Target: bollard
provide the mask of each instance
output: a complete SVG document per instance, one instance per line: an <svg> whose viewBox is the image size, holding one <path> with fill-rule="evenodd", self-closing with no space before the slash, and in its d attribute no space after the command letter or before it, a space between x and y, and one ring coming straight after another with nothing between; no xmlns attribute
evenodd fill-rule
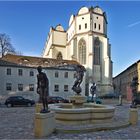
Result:
<svg viewBox="0 0 140 140"><path fill-rule="evenodd" d="M119 95L119 105L122 105L122 95Z"/></svg>
<svg viewBox="0 0 140 140"><path fill-rule="evenodd" d="M54 112L51 112L47 113L37 113L35 114L34 131L35 137L40 138L45 137L49 135L55 131L56 124L55 121Z"/></svg>
<svg viewBox="0 0 140 140"><path fill-rule="evenodd" d="M129 113L129 120L130 124L135 125L137 124L138 120L138 109L136 108L130 108Z"/></svg>

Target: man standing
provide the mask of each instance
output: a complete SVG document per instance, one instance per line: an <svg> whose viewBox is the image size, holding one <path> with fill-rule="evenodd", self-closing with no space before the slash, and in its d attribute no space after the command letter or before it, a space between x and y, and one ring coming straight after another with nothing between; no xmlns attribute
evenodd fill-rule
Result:
<svg viewBox="0 0 140 140"><path fill-rule="evenodd" d="M38 72L37 77L37 93L41 96L39 98L39 102L43 103L43 109L39 112L41 113L45 113L50 112L48 110L48 106L47 97L49 94L49 81L45 73L42 72L42 67L40 66L37 67Z"/></svg>
<svg viewBox="0 0 140 140"><path fill-rule="evenodd" d="M96 104L96 83L93 82L93 83L90 89L90 93L92 94L92 103L94 101Z"/></svg>

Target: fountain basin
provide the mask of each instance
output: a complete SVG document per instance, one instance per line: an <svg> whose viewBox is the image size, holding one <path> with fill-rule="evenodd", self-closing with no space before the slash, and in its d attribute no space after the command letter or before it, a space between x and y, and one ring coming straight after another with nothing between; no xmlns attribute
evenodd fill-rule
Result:
<svg viewBox="0 0 140 140"><path fill-rule="evenodd" d="M106 105L102 105L91 103L83 103L83 106L80 108L73 108L73 104L68 103L64 104L60 103L62 104L52 105L51 107L51 111L52 109L55 113L55 118L57 123L66 124L72 124L72 125L76 124L99 123L107 122L111 121L114 115L115 109L115 107L110 106Z"/></svg>

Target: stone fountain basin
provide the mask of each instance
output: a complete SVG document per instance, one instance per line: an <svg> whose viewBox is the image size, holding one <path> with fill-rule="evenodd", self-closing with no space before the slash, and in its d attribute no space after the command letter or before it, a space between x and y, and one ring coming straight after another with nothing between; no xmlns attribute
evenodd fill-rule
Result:
<svg viewBox="0 0 140 140"><path fill-rule="evenodd" d="M50 107L55 113L55 118L57 123L66 124L77 124L98 123L111 122L114 115L115 109L115 107L107 105L102 105L91 103L85 103L84 102L83 107L79 108L73 108L73 105L70 103L62 103L60 104L55 104Z"/></svg>

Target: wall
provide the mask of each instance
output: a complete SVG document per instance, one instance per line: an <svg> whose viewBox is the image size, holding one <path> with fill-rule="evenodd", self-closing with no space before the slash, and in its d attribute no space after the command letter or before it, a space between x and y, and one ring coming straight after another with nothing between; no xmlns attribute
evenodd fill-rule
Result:
<svg viewBox="0 0 140 140"><path fill-rule="evenodd" d="M52 46L52 40L53 42L52 38L53 39L52 29L50 32L50 35L47 40L45 46L43 54L43 57L52 58L52 52L51 54L50 50Z"/></svg>
<svg viewBox="0 0 140 140"><path fill-rule="evenodd" d="M20 95L30 99L38 100L38 94L36 93L37 83L37 72L36 68L18 67L14 67L0 66L0 100L6 101L4 100L9 96L16 95ZM69 99L69 97L75 94L71 89L75 80L74 77L75 70L64 69L48 68L47 69L43 69L43 70L46 74L49 80L49 92L50 96L61 96L65 98ZM12 83L12 89L11 91L7 91L6 88L6 83ZM84 77L82 84L82 94L85 95L85 79ZM54 85L57 84L60 86L59 92L55 92L54 89ZM18 68L23 69L23 76L18 76ZM18 84L23 84L23 91L18 91ZM29 91L29 84L34 84L34 91ZM11 68L12 73L13 74L9 75L6 74L7 68ZM69 87L68 93L64 91L64 85L68 85ZM29 76L29 73L31 69L34 73L34 76ZM55 76L55 72L58 71L59 75L59 76L57 79ZM65 72L68 72L68 78L65 78L64 75Z"/></svg>
<svg viewBox="0 0 140 140"><path fill-rule="evenodd" d="M115 92L118 93L122 94L125 98L127 95L128 90L130 87L130 85L132 81L133 77L134 77L138 76L138 72L139 74L137 67L137 63L135 63L133 64L121 73L115 77L113 79L113 83L115 88ZM138 87L139 90L140 86L139 88L140 84Z"/></svg>
<svg viewBox="0 0 140 140"><path fill-rule="evenodd" d="M96 14L92 14L93 23L92 26L93 31L101 33L105 33L104 30L104 23L103 25L104 21L104 17L100 15ZM96 23L96 27L95 29L95 25ZM100 25L100 30L99 28Z"/></svg>
<svg viewBox="0 0 140 140"><path fill-rule="evenodd" d="M53 44L62 46L66 46L66 33L64 32L57 31L53 31Z"/></svg>
<svg viewBox="0 0 140 140"><path fill-rule="evenodd" d="M89 31L90 29L90 13L87 14L82 15L78 15L76 18L76 34L77 34ZM79 25L81 25L81 30L79 30ZM87 24L87 28L85 28L85 24Z"/></svg>
<svg viewBox="0 0 140 140"><path fill-rule="evenodd" d="M0 73L1 79L0 77L1 81L0 86L1 90L0 88L0 93L3 97L4 99L8 97L6 96L18 95L25 96L27 98L37 100L36 87L37 82L36 77L36 73L37 73L36 69L29 68L13 67L1 67L0 65ZM6 83L12 83L12 89L11 91L7 91L6 88ZM18 84L23 84L23 91L18 91ZM29 84L34 84L34 91L29 91ZM18 69L22 69L23 71L23 75L21 76L18 75ZM7 68L11 68L11 75L7 75L6 72L7 72ZM34 72L34 76L30 76L29 74L31 70Z"/></svg>

